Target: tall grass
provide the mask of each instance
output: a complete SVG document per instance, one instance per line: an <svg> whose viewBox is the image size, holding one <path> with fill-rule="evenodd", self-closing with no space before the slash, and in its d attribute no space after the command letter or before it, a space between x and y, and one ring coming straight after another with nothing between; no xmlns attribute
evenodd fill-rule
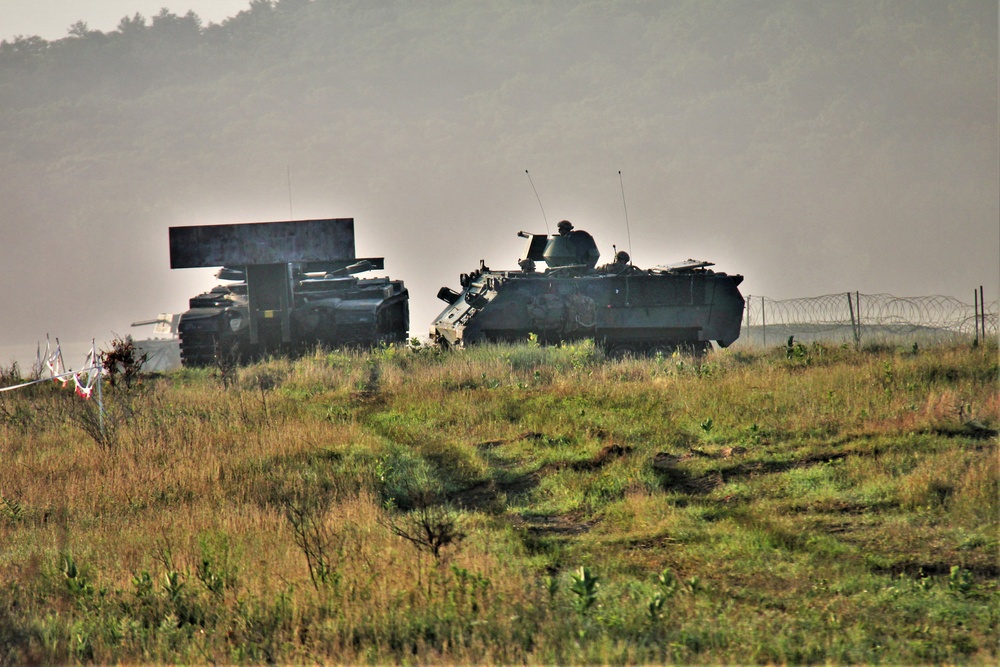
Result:
<svg viewBox="0 0 1000 667"><path fill-rule="evenodd" d="M222 378L207 370L185 370L105 392L107 436L87 427L94 408L65 390L45 385L2 395L0 406L0 662L447 662L457 663L802 662L995 662L998 619L998 360L996 347L952 344L923 349L782 346L771 349L612 362L590 343L545 348L530 344L481 347L453 353L392 347L365 353L319 351L303 359L269 359Z"/></svg>

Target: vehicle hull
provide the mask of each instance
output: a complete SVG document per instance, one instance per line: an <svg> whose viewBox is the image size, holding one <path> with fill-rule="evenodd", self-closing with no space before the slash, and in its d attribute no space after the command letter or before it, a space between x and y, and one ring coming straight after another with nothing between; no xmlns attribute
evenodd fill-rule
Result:
<svg viewBox="0 0 1000 667"><path fill-rule="evenodd" d="M269 354L296 354L318 346L330 348L347 347L371 347L381 343L406 342L409 326L408 293L401 281L376 278L364 280L353 280L332 290L302 289L302 283L297 284L293 294L294 304L289 314L289 331L283 331L281 318L260 317L254 342L249 325L250 312L244 283L218 287L191 300L191 308L181 315L178 331L182 364L186 366L206 366L230 360L247 361Z"/></svg>
<svg viewBox="0 0 1000 667"><path fill-rule="evenodd" d="M708 271L668 272L633 272L615 275L587 272L580 275L554 275L531 272L493 272L486 270L468 281L465 288L433 322L430 333L433 340L444 346L459 346L486 341L520 341L533 334L546 343L592 338L607 349L638 353L666 350L685 346L703 350L711 340L725 348L739 337L745 301L737 288L743 277Z"/></svg>

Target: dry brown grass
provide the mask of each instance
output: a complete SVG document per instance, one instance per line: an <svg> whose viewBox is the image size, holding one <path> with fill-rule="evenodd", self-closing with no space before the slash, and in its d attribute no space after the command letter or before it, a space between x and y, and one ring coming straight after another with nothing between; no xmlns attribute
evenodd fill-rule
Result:
<svg viewBox="0 0 1000 667"><path fill-rule="evenodd" d="M808 356L786 357L783 350L611 362L587 345L561 349L501 346L442 356L432 351L321 352L296 362L278 359L241 369L229 387L208 373L187 371L105 396L112 437L100 443L79 424L89 404L48 385L7 401L0 412L0 563L1 593L26 605L0 625L18 629L8 642L23 660L176 661L500 662L734 661L753 655L767 661L874 661L866 618L880 616L881 630L916 639L912 618L879 592L893 584L913 609L964 615L967 639L934 637L947 659L976 660L989 627L976 601L997 594L989 585L998 503L996 351L951 346L919 353L810 348ZM428 502L445 509L466 537L445 548L443 562L392 532L409 509ZM309 565L286 514L292 490L316 501L333 578L313 587ZM581 564L600 570L603 585L599 610L586 619L574 612L567 574ZM651 626L645 607L664 568L693 583L671 600L669 615ZM193 608L205 617L193 625L118 635L103 625L108 618L126 627L138 613L162 620ZM966 568L981 598L944 596L951 564ZM61 559L70 554L94 592L68 593ZM206 558L229 578L226 589L212 594L196 576ZM162 582L172 570L185 581L183 605L173 612ZM933 655L904 642L894 647L899 660L926 659ZM153 577L153 597L141 603L134 579L146 571ZM854 640L824 629L830 612L849 625ZM186 633L200 623L215 628L212 637ZM920 583L921 570L939 579L936 588ZM91 643L73 650L73 631ZM889 583L900 572L912 583Z"/></svg>

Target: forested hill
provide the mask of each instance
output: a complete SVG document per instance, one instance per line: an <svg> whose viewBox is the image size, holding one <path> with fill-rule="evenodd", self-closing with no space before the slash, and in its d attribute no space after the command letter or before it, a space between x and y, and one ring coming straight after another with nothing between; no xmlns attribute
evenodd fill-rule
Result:
<svg viewBox="0 0 1000 667"><path fill-rule="evenodd" d="M185 308L186 298L214 283L204 272L169 272L165 229L172 225L344 216L356 217L359 255L385 255L387 272L408 282L413 296L413 331L422 334L437 308L432 294L484 260L498 268L512 268L521 246L513 233L568 217L593 232L605 256L634 240L633 257L644 266L698 256L745 275L749 291L781 297L843 289L956 294L996 277L997 161L997 7L995 2L729 2L634 0L534 2L253 0L245 11L217 25L203 25L195 14L126 17L108 34L75 23L66 38L9 37L0 46L0 264L3 268L1 343L32 342L49 330L80 338L127 332L127 322ZM524 170L530 169L547 216L541 213Z"/></svg>

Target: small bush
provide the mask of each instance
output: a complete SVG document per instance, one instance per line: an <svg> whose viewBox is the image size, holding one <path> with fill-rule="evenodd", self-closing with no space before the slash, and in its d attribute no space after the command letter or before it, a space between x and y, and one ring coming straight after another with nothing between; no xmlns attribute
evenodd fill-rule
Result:
<svg viewBox="0 0 1000 667"><path fill-rule="evenodd" d="M112 340L110 349L99 353L99 362L110 385L114 387L120 384L127 388L131 388L140 378L143 366L147 360L147 355L139 353L131 336L117 337Z"/></svg>

